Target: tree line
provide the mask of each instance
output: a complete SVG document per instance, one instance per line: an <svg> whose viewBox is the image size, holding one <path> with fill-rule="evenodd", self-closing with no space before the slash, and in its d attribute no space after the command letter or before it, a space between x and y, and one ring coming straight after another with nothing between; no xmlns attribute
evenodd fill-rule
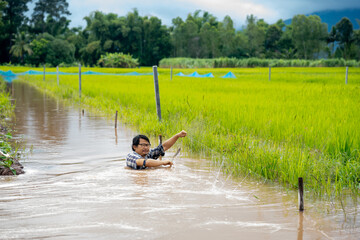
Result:
<svg viewBox="0 0 360 240"><path fill-rule="evenodd" d="M321 22L320 17L315 15L308 16L302 15L297 15L293 17L291 24L287 25L281 19L271 25L253 15L247 16L245 26L240 30L235 29L231 17L227 16L221 21L211 14L205 11L198 10L188 15L185 20L179 17L173 18L171 26L163 25L160 19L154 16L140 16L136 9L124 16L119 16L113 13L106 14L99 11L95 11L84 17L87 27L70 28L68 4L66 0L37 0L31 16L26 16L29 10L27 5L33 0L0 0L0 64L8 63L25 64L37 66L44 64L55 66L60 64L69 65L79 62L85 65L92 66L99 64L99 59L107 54L116 53L130 54L143 66L156 65L162 58L176 57L209 58L229 57L233 58L292 59L310 59L329 58L360 59L360 29L355 29L349 18L343 18L328 32L326 23Z"/></svg>

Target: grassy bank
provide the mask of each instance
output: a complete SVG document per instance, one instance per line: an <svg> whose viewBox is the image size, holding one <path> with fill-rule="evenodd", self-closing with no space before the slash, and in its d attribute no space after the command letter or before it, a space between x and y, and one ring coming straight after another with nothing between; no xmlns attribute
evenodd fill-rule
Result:
<svg viewBox="0 0 360 240"><path fill-rule="evenodd" d="M14 107L11 103L8 95L5 90L5 83L0 75L0 152L0 175L14 175L18 174L23 173L22 167L16 158L16 154L17 150L13 143L11 142L12 136L11 132L13 132L9 126L8 119L12 117L14 113Z"/></svg>
<svg viewBox="0 0 360 240"><path fill-rule="evenodd" d="M206 78L174 77L170 80L169 69L159 69L160 96L163 121L158 123L156 113L153 76L82 76L82 106L88 106L113 116L117 109L123 122L131 124L140 132L152 135L162 134L168 137L182 129L188 130L189 136L182 141L189 152L204 153L223 166L224 170L235 175L249 173L254 177L269 179L296 189L298 177L303 177L307 188L318 194L341 195L346 188L358 194L360 179L360 131L358 125L360 121L360 68L349 68L349 84L345 85L345 68L274 68L269 82L267 67L253 69L196 69L200 73L212 72L216 78ZM25 81L60 98L79 103L78 76L61 76L58 87L55 75L49 75L44 82L42 76L24 76L19 79ZM231 70L238 78L234 79L219 78ZM104 69L118 72L130 72L135 70L114 69ZM195 70L174 69L174 73L181 71L186 74ZM151 72L151 68L142 68L138 71ZM90 70L98 72L105 70L100 68ZM73 71L69 69L60 71Z"/></svg>

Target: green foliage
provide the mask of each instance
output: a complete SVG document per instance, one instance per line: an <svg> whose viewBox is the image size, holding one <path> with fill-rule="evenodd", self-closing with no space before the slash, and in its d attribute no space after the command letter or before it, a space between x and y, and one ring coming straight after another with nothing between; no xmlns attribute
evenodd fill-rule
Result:
<svg viewBox="0 0 360 240"><path fill-rule="evenodd" d="M341 67L345 66L354 67L360 67L360 62L355 60L333 59L306 60L298 59L291 59L287 60L281 59L271 59L249 58L244 59L230 58L203 59L181 58L167 58L160 61L160 67L169 68L169 67L180 68L233 68L264 67Z"/></svg>
<svg viewBox="0 0 360 240"><path fill-rule="evenodd" d="M316 55L323 49L325 44L325 40L327 36L327 26L325 23L321 23L321 19L315 15L308 16L302 15L296 15L292 20L292 39L295 46L297 50L297 54L299 58L309 59L313 59L317 57Z"/></svg>
<svg viewBox="0 0 360 240"><path fill-rule="evenodd" d="M281 49L280 46L280 40L282 36L283 32L282 33L281 27L276 24L269 26L268 30L266 32L264 45L266 50L266 57L269 58L282 56L279 54Z"/></svg>
<svg viewBox="0 0 360 240"><path fill-rule="evenodd" d="M66 0L50 0L52 1L44 0L38 0L35 5L32 15L31 21L33 25L32 31L36 33L43 33L47 32L54 36L64 33L68 27L70 21L66 19L66 15L72 14L68 10L68 4Z"/></svg>
<svg viewBox="0 0 360 240"><path fill-rule="evenodd" d="M5 8L7 4L8 3L3 0L0 0L0 27L3 27L3 20L2 22L3 11Z"/></svg>
<svg viewBox="0 0 360 240"><path fill-rule="evenodd" d="M30 46L29 41L29 36L23 32L19 33L17 33L15 39L13 39L14 43L15 44L11 47L10 52L13 56L21 58L21 62L24 63L24 55L26 54L31 55L33 52Z"/></svg>
<svg viewBox="0 0 360 240"><path fill-rule="evenodd" d="M138 66L139 64L137 59L131 58L133 57L129 54L117 53L106 53L106 55L102 55L98 62L98 65L102 67L119 68L133 68Z"/></svg>
<svg viewBox="0 0 360 240"><path fill-rule="evenodd" d="M69 34L69 36L67 36L67 41L75 46L75 52L74 56L76 60L80 60L81 59L81 55L80 51L86 46L86 38L82 32L81 33L81 28L79 29L75 29L77 28L73 29L73 33Z"/></svg>
<svg viewBox="0 0 360 240"><path fill-rule="evenodd" d="M87 24L84 30L80 27L69 29L68 10L68 4L66 0L37 0L29 25L25 14L28 10L27 3L31 0L9 1L4 10L0 25L0 63L12 62L37 66L46 62L51 65L64 61L65 66L71 64L70 60L78 62L88 66L95 66L103 54L121 52L131 55L136 58L141 66L148 66L157 65L161 59L172 57L177 58L183 58L206 59L195 63L188 61L187 66L198 66L203 67L219 65L230 66L288 66L287 62L279 61L274 63L257 59L304 59L339 58L360 60L360 30L354 30L350 21L344 17L332 29L329 35L325 23L316 15L311 16L299 15L294 16L290 25L286 25L281 19L271 25L253 15L246 16L246 24L242 30L236 30L230 16L225 16L222 22L208 12L199 10L189 14L185 19L178 17L174 18L170 27L163 25L160 19L156 17L140 16L137 8L123 16L112 13L106 13L95 11L84 17ZM24 45L17 44L12 51L16 57L10 58L11 41L17 32L23 32L29 37L27 51ZM249 58L249 60L243 60L236 64L231 60L231 65L223 64L221 60L214 64L207 59L220 59L238 59ZM52 45L59 45L59 41L65 41L70 44L61 43L67 45L65 54L55 53L58 49L53 49ZM58 54L62 60L54 60ZM74 45L74 50L69 49L69 45ZM47 39L45 35L50 36L54 39ZM44 37L48 44L43 42ZM51 41L58 39L55 43ZM31 50L34 54L30 55Z"/></svg>
<svg viewBox="0 0 360 240"><path fill-rule="evenodd" d="M32 0L7 0L5 1L1 0L1 6L5 8L1 11L2 17L0 21L2 21L3 25L0 24L0 62L9 62L11 57L10 50L12 44L12 40L16 34L16 33L25 31L27 35L28 33L26 27L26 23L28 19L25 14L28 10L27 4ZM4 2L6 2L5 7L4 6Z"/></svg>
<svg viewBox="0 0 360 240"><path fill-rule="evenodd" d="M329 42L336 43L340 46L336 49L335 55L347 59L356 58L356 56L359 60L359 49L356 45L357 41L357 34L359 33L353 31L353 26L351 22L348 18L344 17L332 28L329 38Z"/></svg>
<svg viewBox="0 0 360 240"><path fill-rule="evenodd" d="M139 61L140 65L145 66L157 65L160 60L165 57L169 56L171 49L170 39L170 35L167 27L161 24L161 20L155 17L143 17L142 31L144 36L144 41L143 46L140 46L140 55L133 54Z"/></svg>
<svg viewBox="0 0 360 240"><path fill-rule="evenodd" d="M82 56L82 61L87 65L93 66L100 57L101 55L101 42L99 41L94 41L90 43L85 47L80 50L81 58Z"/></svg>
<svg viewBox="0 0 360 240"><path fill-rule="evenodd" d="M124 17L119 17L115 14L105 14L99 11L95 11L85 18L87 25L85 32L88 36L88 42L86 47L84 47L80 50L82 61L88 65L95 65L101 56L107 53L116 53L121 51L126 54L130 54L138 59L140 65L156 65L160 59L169 56L171 48L170 41L170 35L167 27L161 24L161 20L155 17L140 17L136 8L134 11L129 13ZM96 44L96 49L93 48Z"/></svg>
<svg viewBox="0 0 360 240"><path fill-rule="evenodd" d="M245 32L248 41L247 44L248 48L247 46L248 53L250 57L263 57L264 47L266 32L267 24L262 20L264 19L257 20L256 17L251 14L251 15L247 17L246 21L247 25Z"/></svg>
<svg viewBox="0 0 360 240"><path fill-rule="evenodd" d="M39 66L40 64L44 64L46 61L46 57L48 50L49 41L44 38L39 38L41 39L34 39L30 44L30 46L33 52L33 54L27 57L27 63L32 65Z"/></svg>
<svg viewBox="0 0 360 240"><path fill-rule="evenodd" d="M74 60L75 47L71 44L64 40L58 39L56 39L49 43L48 48L48 52L46 58L46 62L50 63L53 66L57 66L61 63L70 64L68 63L73 63L75 59Z"/></svg>
<svg viewBox="0 0 360 240"><path fill-rule="evenodd" d="M160 67L165 67L184 68L210 68L214 67L214 59L203 59L185 58L165 58L160 61L159 64Z"/></svg>
<svg viewBox="0 0 360 240"><path fill-rule="evenodd" d="M5 123L4 119L12 115L12 113L14 109L9 100L8 94L7 94L4 92L5 86L4 87L5 84L1 78L0 81L0 125L4 126L5 124Z"/></svg>
<svg viewBox="0 0 360 240"><path fill-rule="evenodd" d="M214 16L205 11L198 10L191 15L190 13L185 21L178 17L173 20L173 25L171 33L171 40L174 49L172 55L176 57L208 58L219 57L223 55L227 56L231 56L238 53L239 44L242 39L237 36L234 28L232 19L228 16L224 18L223 22L219 22Z"/></svg>
<svg viewBox="0 0 360 240"><path fill-rule="evenodd" d="M12 171L15 176L16 174L16 170L12 168L13 160L11 156L8 154L12 152L12 148L9 142L9 141L12 137L10 133L6 133L8 134L0 135L0 165L8 168Z"/></svg>

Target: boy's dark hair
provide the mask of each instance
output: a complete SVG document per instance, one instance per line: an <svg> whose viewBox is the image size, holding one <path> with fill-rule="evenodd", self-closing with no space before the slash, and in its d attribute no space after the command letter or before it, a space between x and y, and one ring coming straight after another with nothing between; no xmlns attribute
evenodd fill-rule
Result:
<svg viewBox="0 0 360 240"><path fill-rule="evenodd" d="M134 137L133 140L132 145L132 150L135 151L135 149L133 148L134 144L136 146L138 146L140 142L140 139L142 139L146 140L150 145L150 141L148 137L144 135L138 135Z"/></svg>

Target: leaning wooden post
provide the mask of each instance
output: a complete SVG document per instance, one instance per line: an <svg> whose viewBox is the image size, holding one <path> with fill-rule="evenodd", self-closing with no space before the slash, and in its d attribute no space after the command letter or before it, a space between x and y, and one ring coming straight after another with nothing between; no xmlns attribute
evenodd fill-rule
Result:
<svg viewBox="0 0 360 240"><path fill-rule="evenodd" d="M270 82L271 78L271 67L269 67L269 79L268 79Z"/></svg>
<svg viewBox="0 0 360 240"><path fill-rule="evenodd" d="M116 109L115 120L115 129L117 129L117 122L118 112Z"/></svg>
<svg viewBox="0 0 360 240"><path fill-rule="evenodd" d="M153 66L154 85L155 89L155 93L156 107L158 118L160 122L161 120L161 114L160 99L159 92L158 75L157 66Z"/></svg>
<svg viewBox="0 0 360 240"><path fill-rule="evenodd" d="M56 69L57 73L57 84L59 87L59 68L57 65Z"/></svg>
<svg viewBox="0 0 360 240"><path fill-rule="evenodd" d="M171 67L170 72L170 80L172 80L173 72L173 67Z"/></svg>
<svg viewBox="0 0 360 240"><path fill-rule="evenodd" d="M299 188L298 192L299 190L298 197L299 207L299 211L304 211L304 207L303 192L303 178L301 177L299 178L298 179L298 184Z"/></svg>
<svg viewBox="0 0 360 240"><path fill-rule="evenodd" d="M159 135L159 144L162 144L162 135ZM160 155L159 160L162 160L162 156L161 157Z"/></svg>
<svg viewBox="0 0 360 240"><path fill-rule="evenodd" d="M43 66L43 81L45 81L45 63Z"/></svg>
<svg viewBox="0 0 360 240"><path fill-rule="evenodd" d="M346 68L345 84L349 83L348 82L348 65Z"/></svg>
<svg viewBox="0 0 360 240"><path fill-rule="evenodd" d="M81 99L81 64L79 64L79 96Z"/></svg>

